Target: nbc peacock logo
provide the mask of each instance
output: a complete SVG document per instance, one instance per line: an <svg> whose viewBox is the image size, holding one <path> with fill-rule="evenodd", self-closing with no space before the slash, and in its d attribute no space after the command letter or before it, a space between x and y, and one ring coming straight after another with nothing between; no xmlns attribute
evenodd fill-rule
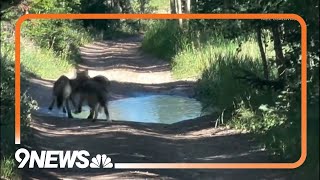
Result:
<svg viewBox="0 0 320 180"><path fill-rule="evenodd" d="M96 156L91 159L90 168L100 168L102 165L102 168L113 168L113 163L111 162L111 158L106 156L105 154L99 155L101 154L97 154Z"/></svg>

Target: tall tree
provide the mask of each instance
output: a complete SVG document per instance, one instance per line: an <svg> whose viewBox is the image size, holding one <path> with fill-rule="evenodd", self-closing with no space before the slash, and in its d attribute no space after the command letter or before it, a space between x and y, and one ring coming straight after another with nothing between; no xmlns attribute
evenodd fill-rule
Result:
<svg viewBox="0 0 320 180"><path fill-rule="evenodd" d="M280 38L279 26L277 24L273 24L271 29L272 29L273 38L275 54L276 54L276 62L278 70L278 76L281 80L284 76L285 70L286 68L285 63L286 65L285 60L282 49L281 36Z"/></svg>
<svg viewBox="0 0 320 180"><path fill-rule="evenodd" d="M190 13L191 11L191 0L186 0L186 12L184 13Z"/></svg>
<svg viewBox="0 0 320 180"><path fill-rule="evenodd" d="M170 4L171 14L176 14L177 13L176 8L176 0L170 0Z"/></svg>
<svg viewBox="0 0 320 180"><path fill-rule="evenodd" d="M261 56L263 67L264 73L264 77L267 81L269 78L269 73L267 61L265 51L263 47L262 38L262 32L261 27L259 24L256 29L257 39L258 44Z"/></svg>
<svg viewBox="0 0 320 180"><path fill-rule="evenodd" d="M177 4L177 14L182 14L182 0L176 0ZM181 19L177 20L179 21L179 26L182 27L183 25L183 20Z"/></svg>

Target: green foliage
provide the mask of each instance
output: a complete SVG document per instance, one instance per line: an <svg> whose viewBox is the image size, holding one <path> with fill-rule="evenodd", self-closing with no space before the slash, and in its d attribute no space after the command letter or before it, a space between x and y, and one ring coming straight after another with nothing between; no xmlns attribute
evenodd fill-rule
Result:
<svg viewBox="0 0 320 180"><path fill-rule="evenodd" d="M0 173L1 177L0 175L1 178L10 179L14 179L18 176L18 172L16 172L15 161L13 157L4 157L1 161L0 169Z"/></svg>
<svg viewBox="0 0 320 180"><path fill-rule="evenodd" d="M176 26L171 27L165 24L153 26L147 31L144 49L156 55L171 60L175 76L179 78L189 77L200 78L196 90L197 96L204 104L206 108L222 113L228 118L230 126L250 131L261 137L260 141L270 153L276 155L277 161L285 159L294 162L300 157L301 99L300 91L301 85L301 56L300 27L296 21L226 20L221 21L215 20L190 20L187 27L180 29ZM274 2L261 0L255 1L231 1L227 0L209 1L200 0L192 3L192 12L200 13L292 13L301 15L306 21L308 26L308 88L307 95L308 108L312 108L308 113L308 157L304 166L309 173L302 174L303 179L310 179L310 173L318 172L319 164L319 81L319 10L318 1L314 0L300 1L284 1ZM263 44L270 74L269 82L278 80L277 70L280 66L285 71L281 78L285 79L283 88L277 91L271 87L263 89L256 86L250 86L248 79L240 81L237 77L242 74L244 70L253 73L256 82L264 82L262 64L256 41L256 34L259 27L262 31ZM279 28L281 45L275 43L275 35L271 28ZM275 56L275 51L279 46L283 51L283 59ZM239 57L238 49L245 55ZM248 47L248 43L253 45Z"/></svg>
<svg viewBox="0 0 320 180"><path fill-rule="evenodd" d="M241 51L237 51L238 46L239 42L235 41L231 41L226 39L221 36L216 35L209 38L211 39L199 46L201 47L196 47L195 43L191 43L191 44L181 48L182 49L173 59L173 71L175 76L179 78L194 77L200 77L203 72L209 68L213 64L219 62L222 58L230 62L233 60L243 62L248 60L253 62L254 61L258 62L259 54L256 43L252 39L245 42L242 46L243 47Z"/></svg>
<svg viewBox="0 0 320 180"><path fill-rule="evenodd" d="M77 53L77 49L79 46L89 42L93 39L86 29L82 25L82 21L80 20L34 20L29 21L25 21L21 29L22 37L33 41L34 43L42 48L51 49L59 56L63 59L68 59L72 63L79 60L79 56ZM76 1L56 0L52 1L52 0L36 0L29 2L31 7L29 13L33 13L37 14L42 13L74 13L79 12L80 6L80 0ZM12 9L4 14L3 17L6 28L2 28L2 32L7 33L11 36L15 29L11 27L20 16L22 12L18 7L13 7ZM8 40L8 37L4 38Z"/></svg>
<svg viewBox="0 0 320 180"><path fill-rule="evenodd" d="M148 6L149 4L149 8L147 8L153 10L153 13L158 12L156 13L160 13L169 12L170 10L170 0L150 0Z"/></svg>
<svg viewBox="0 0 320 180"><path fill-rule="evenodd" d="M251 107L246 107L246 104L242 101L236 106L238 106L234 112L230 125L236 127L236 128L246 130L250 132L257 133L264 133L268 132L271 128L281 125L286 121L286 118L276 113L276 109L273 107L269 107L266 105L261 105L257 111L256 111Z"/></svg>
<svg viewBox="0 0 320 180"><path fill-rule="evenodd" d="M56 52L57 55L64 59L76 58L78 57L76 54L78 51L77 47L89 42L92 40L86 30L82 28L73 21L69 20L34 20L31 22L24 22L22 29L22 34L32 40L38 45L43 48L51 49ZM77 61L78 59L72 59Z"/></svg>
<svg viewBox="0 0 320 180"><path fill-rule="evenodd" d="M173 67L174 75L179 78L191 77L200 78L197 88L197 97L204 103L206 108L222 112L226 110L230 117L228 124L233 127L248 130L260 136L263 144L270 152L290 161L294 161L299 157L300 149L300 102L301 58L300 25L294 21L228 20L196 20L184 21L186 26L181 28L177 25L177 21L113 20L33 20L25 22L22 31L25 39L30 39L35 42L24 46L22 50L23 56L22 63L26 71L31 71L41 77L54 78L56 74L66 70L79 58L76 48L97 36L101 39L118 37L133 34L142 30L147 30L142 46L143 50L170 61ZM228 0L220 0L212 1L198 0L192 2L192 13L293 13L302 16L308 24L308 65L307 69L308 79L308 157L305 166L310 173L318 172L319 164L319 20L319 11L318 0L267 1L263 0L232 1ZM78 0L74 1L60 0L33 0L31 13L146 13L168 11L169 1L151 0L152 1L141 0L127 1L123 0L105 1ZM275 92L271 88L261 89L260 87L250 86L248 81L236 78L245 70L252 73L258 82L263 80L263 69L255 37L257 28L261 28L270 73L270 80L278 80L276 62L285 70L283 77L286 87ZM6 52L6 57L1 56L1 62L5 59L13 59L13 43L14 21L22 14L15 9L9 9L3 19L9 23L1 33L2 41L7 45L0 48ZM7 79L0 84L4 90L0 97L8 97L4 102L13 107L13 71L9 61L1 71L1 78ZM278 28L280 33L280 49L284 50L284 59L277 59L274 54L277 45L273 44L275 36L271 28ZM1 125L1 133L7 135L13 133L13 125L5 126ZM8 108L6 123L13 119L13 108ZM10 149L12 140L5 141L2 137L1 142L5 144L6 149ZM51 73L45 72L41 67L56 67ZM31 109L30 105L26 103L24 109ZM307 172L304 179L311 179ZM40 46L42 50L36 50ZM23 115L30 113L26 111Z"/></svg>
<svg viewBox="0 0 320 180"><path fill-rule="evenodd" d="M80 8L80 0L69 1L67 0L33 0L30 5L32 6L30 14L31 13L37 13L37 14L50 12L51 13L65 13L69 12L70 13L74 12L78 12Z"/></svg>
<svg viewBox="0 0 320 180"><path fill-rule="evenodd" d="M1 141L1 149L0 153L1 163L1 174L5 177L11 177L16 175L14 168L14 160L11 158L4 158L7 157L12 157L17 147L14 143L14 118L15 114L14 105L14 73L12 61L9 61L6 57L1 55L1 102L0 111L1 109L0 117L1 121L0 125ZM30 132L28 127L31 119L31 110L35 108L36 104L25 91L21 96L21 139L25 140L30 139ZM24 79L22 76L22 82Z"/></svg>
<svg viewBox="0 0 320 180"><path fill-rule="evenodd" d="M300 130L299 117L295 117L289 116L285 113L279 113L279 109L275 106L271 106L261 105L257 111L255 107L245 105L247 104L242 101L238 103L231 120L227 123L231 127L248 131L256 134L262 147L263 145L275 159L275 160L279 161L279 156L283 160L293 162L297 161L300 156L300 141L301 143L300 134L301 136Z"/></svg>
<svg viewBox="0 0 320 180"><path fill-rule="evenodd" d="M151 53L159 57L164 59L169 60L179 51L184 44L186 44L187 38L185 38L183 33L182 31L177 25L174 21L169 20L167 21L156 21L151 25L149 29L146 33L144 37L144 39L142 43L142 49L147 52Z"/></svg>
<svg viewBox="0 0 320 180"><path fill-rule="evenodd" d="M170 8L170 1L168 0L132 0L131 3L133 12L136 13L145 13L149 14L150 13L154 13L169 12Z"/></svg>
<svg viewBox="0 0 320 180"><path fill-rule="evenodd" d="M14 98L15 97L14 90L14 47L12 43L13 38L12 35L12 31L11 24L2 22L1 27L1 32L5 36L1 36L1 54L0 58L1 62L1 84L0 88L1 88L0 95L1 99L0 112L0 130L1 136L0 140L1 146L0 154L1 164L1 174L3 178L15 179L18 175L16 170L15 163L14 159L12 158L17 147L14 143L14 131L15 133L14 124L15 111L14 106L15 103ZM30 135L29 125L31 118L31 111L36 108L36 104L30 97L27 92L22 91L21 96L21 138L24 142L30 139ZM21 70L22 70L21 82L25 82L25 75L26 71L22 66Z"/></svg>
<svg viewBox="0 0 320 180"><path fill-rule="evenodd" d="M69 63L69 60L61 56L58 56L50 49L39 48L39 47L29 42L23 41L21 51L21 63L25 70L25 71L29 72L38 77L46 79L56 79L62 74L71 70L73 64ZM50 71L47 70L50 69Z"/></svg>
<svg viewBox="0 0 320 180"><path fill-rule="evenodd" d="M7 155L11 153L14 149L14 115L15 117L14 108L14 73L13 66L12 62L7 60L3 55L1 58L1 102L2 100L1 107L1 147L2 147L1 151L1 155ZM28 126L30 119L31 110L36 107L35 103L26 92L21 94L21 126L22 138L28 136ZM23 77L21 81L24 81Z"/></svg>
<svg viewBox="0 0 320 180"><path fill-rule="evenodd" d="M252 96L257 95L258 92L251 90L248 85L234 78L240 69L249 69L255 72L261 72L261 67L259 63L254 61L250 60L250 58L238 60L235 56L229 55L224 57L219 56L211 66L203 72L202 76L198 84L197 90L197 94L200 100L204 103L205 107L217 108L221 110L228 108L233 104L236 99L241 98L245 98L250 95Z"/></svg>

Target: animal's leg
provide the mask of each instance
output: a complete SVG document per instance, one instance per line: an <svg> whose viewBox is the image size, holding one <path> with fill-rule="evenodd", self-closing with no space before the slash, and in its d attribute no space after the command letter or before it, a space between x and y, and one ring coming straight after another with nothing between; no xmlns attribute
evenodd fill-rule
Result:
<svg viewBox="0 0 320 180"><path fill-rule="evenodd" d="M53 99L48 109L51 111L52 110L55 103L56 98L55 97L51 98Z"/></svg>
<svg viewBox="0 0 320 180"><path fill-rule="evenodd" d="M92 122L95 122L98 116L99 110L99 105L98 106L97 104L93 110L93 115Z"/></svg>
<svg viewBox="0 0 320 180"><path fill-rule="evenodd" d="M106 117L107 121L111 122L113 120L110 119L108 110L107 105L104 105L104 110Z"/></svg>
<svg viewBox="0 0 320 180"><path fill-rule="evenodd" d="M77 107L76 104L76 103L72 95L71 94L70 99L72 104L75 109Z"/></svg>
<svg viewBox="0 0 320 180"><path fill-rule="evenodd" d="M95 107L94 119L97 119L100 108L99 104L98 106L97 104Z"/></svg>
<svg viewBox="0 0 320 180"><path fill-rule="evenodd" d="M68 116L68 118L73 118L72 114L71 113L70 107L69 106L69 102L68 97L65 102L66 107Z"/></svg>
<svg viewBox="0 0 320 180"><path fill-rule="evenodd" d="M82 109L82 105L84 101L85 98L81 95L80 96L79 103L77 107L77 111L76 109L75 113L81 113Z"/></svg>
<svg viewBox="0 0 320 180"><path fill-rule="evenodd" d="M90 111L90 113L88 117L86 118L89 119L93 119L94 112L94 108L91 108Z"/></svg>

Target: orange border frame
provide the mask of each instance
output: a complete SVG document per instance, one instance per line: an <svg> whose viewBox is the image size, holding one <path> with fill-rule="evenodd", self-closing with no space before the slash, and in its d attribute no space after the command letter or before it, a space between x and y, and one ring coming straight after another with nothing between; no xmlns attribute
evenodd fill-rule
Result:
<svg viewBox="0 0 320 180"><path fill-rule="evenodd" d="M20 144L20 49L21 45L20 44L21 26L24 21L28 19L244 19L261 19L268 20L272 19L279 20L294 20L299 22L301 27L301 49L302 53L301 90L301 155L298 161L291 163L115 163L115 168L122 169L186 169L184 168L193 169L199 168L204 169L211 169L215 168L220 169L224 169L228 168L239 169L243 168L248 169L261 169L265 168L280 169L291 169L296 168L302 165L306 159L307 153L307 101L306 97L307 83L307 27L303 18L295 14L28 14L20 17L16 23L15 32L15 144Z"/></svg>

